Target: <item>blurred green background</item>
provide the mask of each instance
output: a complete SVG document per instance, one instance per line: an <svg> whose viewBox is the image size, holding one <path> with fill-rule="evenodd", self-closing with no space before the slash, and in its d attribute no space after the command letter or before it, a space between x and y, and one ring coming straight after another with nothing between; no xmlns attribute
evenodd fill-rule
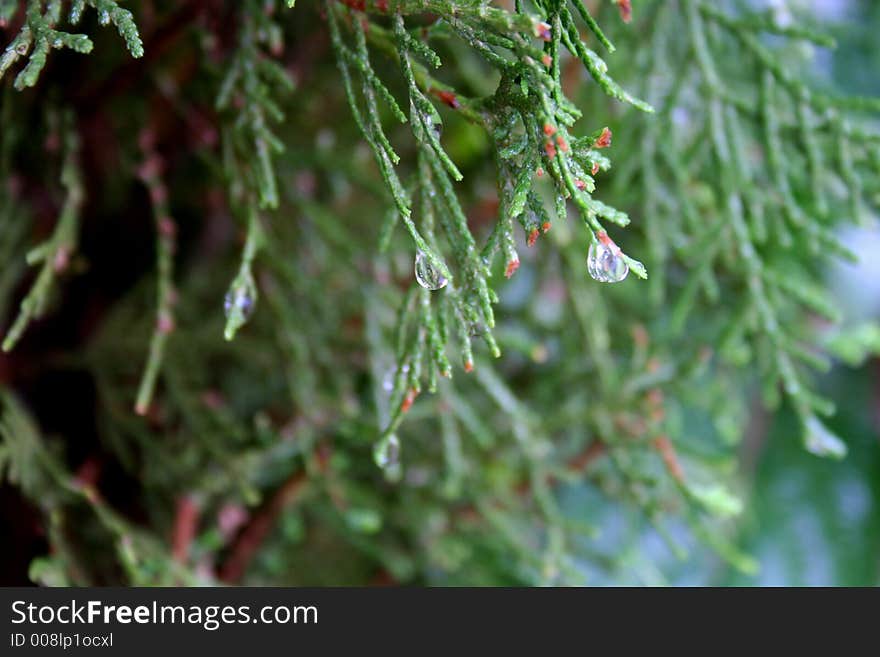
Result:
<svg viewBox="0 0 880 657"><path fill-rule="evenodd" d="M848 442L849 456L841 462L819 459L803 450L795 418L784 410L768 417L757 403L752 406L752 423L743 442L740 456L745 510L740 521L738 544L761 564L757 574L749 575L736 571L691 538L683 527L673 535L691 552L686 561L678 561L653 530L646 530L637 515L621 506L614 506L596 492L584 488L573 494L568 505L571 510L596 514L588 519L603 530L599 540L590 542L592 549L606 549L608 556L636 532L630 556L614 574L596 568L588 572L591 583L616 585L853 586L880 585L880 363L875 356L856 366L838 361L822 382L822 392L835 402L838 410L828 425ZM835 51L815 51L817 85L867 97L880 95L880 3L875 0L753 0L747 4L773 7L779 21L785 21L789 12L801 10L811 11L839 43ZM843 332L855 332L880 321L880 232L875 222L874 228L851 230L845 241L861 256L858 265L841 265L826 274L844 315Z"/></svg>

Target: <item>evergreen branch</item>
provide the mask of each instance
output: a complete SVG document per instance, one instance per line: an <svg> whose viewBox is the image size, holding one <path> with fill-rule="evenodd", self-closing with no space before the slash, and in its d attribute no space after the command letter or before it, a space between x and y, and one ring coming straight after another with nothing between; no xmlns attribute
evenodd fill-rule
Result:
<svg viewBox="0 0 880 657"><path fill-rule="evenodd" d="M757 380L768 405L786 400L813 453L841 456L846 447L818 419L833 408L810 379L831 365L825 350L855 361L876 348L877 331L863 328L838 344L817 332L842 314L818 280L832 257L845 254L838 227L848 218L868 219L877 206L880 133L849 108L872 108L873 101L850 103L810 84L788 42L831 43L808 28L776 23L745 5L692 0L644 3L636 29L610 32L621 53L612 78L598 52L611 47L597 3L559 0L332 0L288 23L271 13L281 2L248 0L219 13L158 8L149 61L127 65L85 93L55 75L46 93L90 110L111 109L119 147L90 138L88 186L105 189L102 211L120 212L143 197L111 165L130 156L139 119L148 114L180 128L205 91L199 73L222 61L217 98L223 164L185 138L163 140L163 154L182 178L171 186L148 142L139 174L150 192L156 235L157 315L144 368L143 297L134 290L88 306L88 348L52 359L94 382L96 438L75 475L66 470L61 441L46 441L15 395L0 390L0 473L37 506L52 553L33 562L30 577L43 584L106 581L152 584L227 582L297 584L373 581L443 583L581 584L588 577L663 579L634 565L643 530L653 526L675 557L685 558L693 536L743 572L755 567L730 537L742 504L734 494L738 440L755 409L751 397ZM43 94L19 96L8 85L1 105L0 171L7 182L0 210L0 253L15 259L34 213L46 204L35 141L8 99L28 110ZM646 269L618 249L608 230L645 254L652 280L603 290L584 275L584 247L603 251L641 276ZM136 479L150 514L148 531L103 500L103 485L118 480L117 467ZM152 73L164 89L152 108L120 94L133 67ZM246 237L231 277L225 244L226 208L216 195L218 180ZM174 272L174 232L165 219L171 206L199 216L179 236L189 275ZM223 342L207 317L229 277ZM40 6L41 17L97 5L75 0ZM253 330L242 331L259 294L270 312ZM635 539L593 542L611 520ZM104 541L110 546L110 568L81 558ZM103 233L88 248L102 274L106 245ZM0 306L14 285L18 267L0 276ZM201 16L198 42L173 39ZM330 550L342 550L346 570L320 562ZM291 103L289 71L297 71L304 89ZM12 383L31 387L33 376L12 366ZM602 9L628 22L629 1ZM38 255L50 262L60 222ZM365 256L364 242L374 239L388 256ZM293 219L279 222L263 212L277 205ZM336 121L347 100L356 126ZM285 34L297 37L295 50L280 57ZM46 408L41 390L27 391L36 408ZM456 360L469 375L450 382ZM631 99L628 114L605 111ZM162 403L150 402L161 374ZM183 291L172 313L175 282Z"/></svg>
<svg viewBox="0 0 880 657"><path fill-rule="evenodd" d="M298 472L289 477L254 515L238 535L233 544L228 558L223 562L218 570L217 576L220 581L230 584L237 583L244 575L251 561L283 512L302 495L303 490L308 482L306 473Z"/></svg>
<svg viewBox="0 0 880 657"><path fill-rule="evenodd" d="M93 43L86 35L66 33L53 29L60 17L61 3L56 0L50 3L44 15L42 0L29 0L26 11L26 20L20 31L0 57L0 79L19 58L30 54L28 62L15 79L15 87L20 90L34 85L46 63L50 49L66 47L81 53L89 53L92 49Z"/></svg>
<svg viewBox="0 0 880 657"><path fill-rule="evenodd" d="M85 0L85 3L81 0L77 0L71 7L70 16L71 23L76 24L82 13L83 4L87 4L93 8L98 14L98 23L105 26L112 22L125 42L132 57L139 58L144 54L143 44L131 11L118 6L117 0Z"/></svg>
<svg viewBox="0 0 880 657"><path fill-rule="evenodd" d="M243 205L247 226L247 235L238 273L231 283L224 300L226 319L224 334L225 340L232 340L240 328L248 321L257 303L258 291L252 270L253 264L265 241L258 208L277 209L279 200L273 154L282 154L285 146L268 126L269 119L279 123L285 118L279 104L281 98L291 93L295 83L281 65L264 54L261 47L265 42L273 52L279 52L283 46L281 32L270 13L264 12L258 4L250 0L243 6L244 19L238 49L233 57L230 68L220 86L215 103L218 110L243 109L223 134L224 169L230 182L232 203Z"/></svg>
<svg viewBox="0 0 880 657"><path fill-rule="evenodd" d="M240 172L246 171L255 188L260 207L274 209L279 203L273 156L284 152L284 146L269 126L270 121L281 122L285 117L279 106L280 100L290 94L294 87L293 80L280 64L266 55L261 49L264 42L277 52L281 47L279 26L254 2L250 0L243 5L243 26L238 47L219 89L215 104L219 111L237 110L233 130L228 133L227 146L227 175L232 179L241 179ZM228 161L233 158L240 161L233 163Z"/></svg>
<svg viewBox="0 0 880 657"><path fill-rule="evenodd" d="M224 336L227 341L232 340L240 328L247 322L254 310L258 299L258 289L255 282L252 269L255 260L264 243L265 238L260 223L260 219L257 209L252 206L248 208L247 223L247 235L238 272L231 284L225 298L226 325L224 331Z"/></svg>
<svg viewBox="0 0 880 657"><path fill-rule="evenodd" d="M583 50L572 19L565 8L566 26L575 32L565 39L558 5L541 7L548 12L548 24L533 18L526 39L514 33L498 34L477 17L458 11L446 19L453 31L502 74L502 82L493 97L476 102L461 98L451 90L436 91L438 86L424 67L413 62L410 52L437 66L440 58L427 45L415 46L419 42L406 30L402 11L393 20L394 38L372 23L366 31L359 20L351 20L357 51L352 53L342 41L333 1L327 0L326 7L332 41L348 98L357 123L372 149L405 224L418 249L417 259L424 257L444 279L443 307L435 324L431 296L422 290L402 306L398 322L398 367L392 391L392 413L375 448L378 462L385 463L387 454L398 450L395 432L421 388L420 378L425 372L430 389L434 390L436 373L449 374L444 347L447 335L457 335L466 372L475 367L470 340L477 335L483 336L495 356L500 353L491 331L495 321L492 304L496 296L489 283L487 264L499 249L504 253L506 277L513 275L519 264L513 229L513 218L519 218L532 244L540 230L547 231L551 222L531 189L536 162L542 160L559 188L557 214L565 216L564 197L573 197L594 234L593 241L605 240L639 276L646 276L643 265L618 251L598 220L599 216L626 225L626 215L588 196L594 188L593 178L582 169L581 162L588 162L592 173L609 164L592 146L607 147L610 135L607 129L598 133L570 159L567 151L574 138L566 129L581 113L562 95L558 51L563 39L572 51L581 55L604 90L620 99L650 109L621 90L604 71L608 68L594 53ZM500 217L483 250L478 250L450 180L461 175L438 141L442 123L426 92L433 92L453 108L467 111L467 117L490 131L497 143ZM412 221L409 197L391 167L398 160L383 132L372 95L375 89L395 108L370 67L364 32L373 43L399 61L410 98L410 122L419 152L416 182L425 239ZM433 223L436 214L453 250L461 284L455 285L445 263L435 253ZM351 85L351 69L363 76L366 117L361 113ZM517 116L526 128L527 140L520 147L513 138ZM546 41L544 53L527 43L532 34ZM387 245L394 217L382 227L381 245ZM371 11L369 3L345 3L359 10ZM511 51L514 61L495 53L495 47ZM489 112L511 118L488 120ZM596 27L587 13L587 24ZM525 212L530 195L531 207Z"/></svg>
<svg viewBox="0 0 880 657"><path fill-rule="evenodd" d="M29 251L26 256L27 263L32 266L42 263L40 270L28 293L21 302L19 313L3 339L2 349L7 352L13 349L31 321L42 316L47 307L56 277L67 269L76 249L79 217L84 198L84 188L79 166L79 137L71 124L72 119L67 115L61 128L64 132L63 142L65 151L61 172L61 182L65 190L65 198L53 233L47 240Z"/></svg>
<svg viewBox="0 0 880 657"><path fill-rule="evenodd" d="M54 520L49 533L53 546L59 551L52 558L58 560L70 560L69 570L78 558L62 536L63 530L58 523L60 510L84 504L89 508L105 536L111 540L120 564L131 585L163 584L167 585L196 584L197 580L189 570L176 563L160 541L130 523L104 500L88 476L72 476L52 451L48 449L33 419L18 399L6 389L0 389L0 477L7 476L27 490ZM52 565L45 563L43 568L50 569Z"/></svg>
<svg viewBox="0 0 880 657"><path fill-rule="evenodd" d="M149 130L140 136L145 158L137 173L148 190L151 201L156 232L157 284L157 312L147 363L142 376L135 405L135 412L143 416L148 410L152 399L157 378L162 366L166 343L175 326L173 307L175 302L175 293L173 281L173 258L176 246L177 226L170 213L167 200L168 192L162 177L163 161L154 149L152 143L154 136Z"/></svg>
<svg viewBox="0 0 880 657"><path fill-rule="evenodd" d="M18 59L29 55L28 62L15 79L15 87L20 90L35 85L47 61L51 49L68 48L80 53L90 53L94 45L89 37L83 34L68 33L54 28L61 20L62 1L50 0L44 13L43 0L28 0L24 24L19 32L0 57L0 79ZM138 58L144 55L143 45L131 12L118 6L116 0L77 0L71 5L70 22L76 25L86 4L94 8L101 25L114 24L132 56Z"/></svg>
<svg viewBox="0 0 880 657"><path fill-rule="evenodd" d="M539 18L533 15L512 13L500 8L491 7L481 0L338 0L339 2L359 11L370 13L407 16L408 15L433 14L441 16L451 16L479 23L499 34L509 34L516 31L527 32L538 30L541 22Z"/></svg>

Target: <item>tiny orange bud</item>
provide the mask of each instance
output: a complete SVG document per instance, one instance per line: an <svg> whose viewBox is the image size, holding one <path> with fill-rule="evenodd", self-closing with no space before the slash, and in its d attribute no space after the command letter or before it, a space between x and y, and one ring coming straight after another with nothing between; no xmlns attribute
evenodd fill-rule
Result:
<svg viewBox="0 0 880 657"><path fill-rule="evenodd" d="M411 389L407 392L406 396L401 404L401 412L405 413L411 408L415 400L417 393L416 389Z"/></svg>
<svg viewBox="0 0 880 657"><path fill-rule="evenodd" d="M534 25L534 33L536 37L540 38L545 41L550 41L552 38L551 26L545 22L536 22Z"/></svg>
<svg viewBox="0 0 880 657"><path fill-rule="evenodd" d="M456 96L453 92L437 89L432 89L432 93L448 106L453 109L458 109L461 105Z"/></svg>
<svg viewBox="0 0 880 657"><path fill-rule="evenodd" d="M610 146L612 139L612 133L609 128L605 127L600 135L596 140L593 145L596 148L605 148Z"/></svg>

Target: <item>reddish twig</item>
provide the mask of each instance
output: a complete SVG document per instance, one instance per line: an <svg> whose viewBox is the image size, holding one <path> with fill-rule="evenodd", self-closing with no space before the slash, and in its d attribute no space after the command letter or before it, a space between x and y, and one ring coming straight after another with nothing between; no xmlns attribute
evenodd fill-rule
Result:
<svg viewBox="0 0 880 657"><path fill-rule="evenodd" d="M194 499L188 495L184 495L177 500L175 519L172 537L172 556L178 563L186 563L191 545L195 537L199 516L199 509Z"/></svg>
<svg viewBox="0 0 880 657"><path fill-rule="evenodd" d="M597 440L591 443L581 452L573 458L569 460L568 465L569 469L574 472L584 472L590 464L604 454L606 450L605 444Z"/></svg>
<svg viewBox="0 0 880 657"><path fill-rule="evenodd" d="M221 581L231 584L237 583L243 576L256 553L269 534L283 510L298 498L307 481L307 475L301 471L288 478L256 512L234 541L228 557L219 567L217 575Z"/></svg>
<svg viewBox="0 0 880 657"><path fill-rule="evenodd" d="M652 443L655 448L659 453L669 474L680 484L684 484L684 472L682 468L673 445L667 436L661 435L654 439Z"/></svg>

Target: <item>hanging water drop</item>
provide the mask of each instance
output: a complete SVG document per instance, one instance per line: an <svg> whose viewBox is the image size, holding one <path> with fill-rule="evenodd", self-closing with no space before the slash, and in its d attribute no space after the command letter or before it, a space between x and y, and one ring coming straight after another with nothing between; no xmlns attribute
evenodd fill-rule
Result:
<svg viewBox="0 0 880 657"><path fill-rule="evenodd" d="M246 270L240 272L230 287L224 299L224 309L226 317L226 322L224 330L224 336L227 341L234 339L236 333L249 319L254 312L258 297L258 291L250 271Z"/></svg>
<svg viewBox="0 0 880 657"><path fill-rule="evenodd" d="M253 297L248 292L246 288L242 287L235 290L230 290L226 295L224 301L224 313L228 319L232 314L236 309L240 314L242 321L247 321L253 313L255 305Z"/></svg>
<svg viewBox="0 0 880 657"><path fill-rule="evenodd" d="M422 251L418 251L415 260L414 271L416 279L419 285L426 289L434 291L444 288L448 282L445 276L433 265Z"/></svg>
<svg viewBox="0 0 880 657"><path fill-rule="evenodd" d="M399 465L400 453L400 442L396 435L392 433L386 436L374 445L373 455L376 465L384 470L390 469Z"/></svg>
<svg viewBox="0 0 880 657"><path fill-rule="evenodd" d="M439 140L442 134L443 126L442 122L438 117L435 118L430 116L428 120L430 128Z"/></svg>
<svg viewBox="0 0 880 657"><path fill-rule="evenodd" d="M443 121L436 109L432 105L429 110L423 113L425 126L432 131L438 139L441 137L443 128Z"/></svg>
<svg viewBox="0 0 880 657"><path fill-rule="evenodd" d="M383 377L382 384L382 388L385 392L390 394L393 391L396 374L396 368L392 368L388 369Z"/></svg>
<svg viewBox="0 0 880 657"><path fill-rule="evenodd" d="M807 451L817 456L840 459L846 456L847 452L846 444L836 435L829 430L819 419L811 415L806 420L804 425L805 433L805 443Z"/></svg>
<svg viewBox="0 0 880 657"><path fill-rule="evenodd" d="M593 242L590 246L587 261L587 266L590 276L598 281L611 283L621 281L626 278L629 268L615 245L609 240L609 244Z"/></svg>
<svg viewBox="0 0 880 657"><path fill-rule="evenodd" d="M399 376L405 379L410 369L410 365L407 363L403 363L399 369L395 366L391 366L385 373L382 380L382 389L390 395L393 391L398 377Z"/></svg>

